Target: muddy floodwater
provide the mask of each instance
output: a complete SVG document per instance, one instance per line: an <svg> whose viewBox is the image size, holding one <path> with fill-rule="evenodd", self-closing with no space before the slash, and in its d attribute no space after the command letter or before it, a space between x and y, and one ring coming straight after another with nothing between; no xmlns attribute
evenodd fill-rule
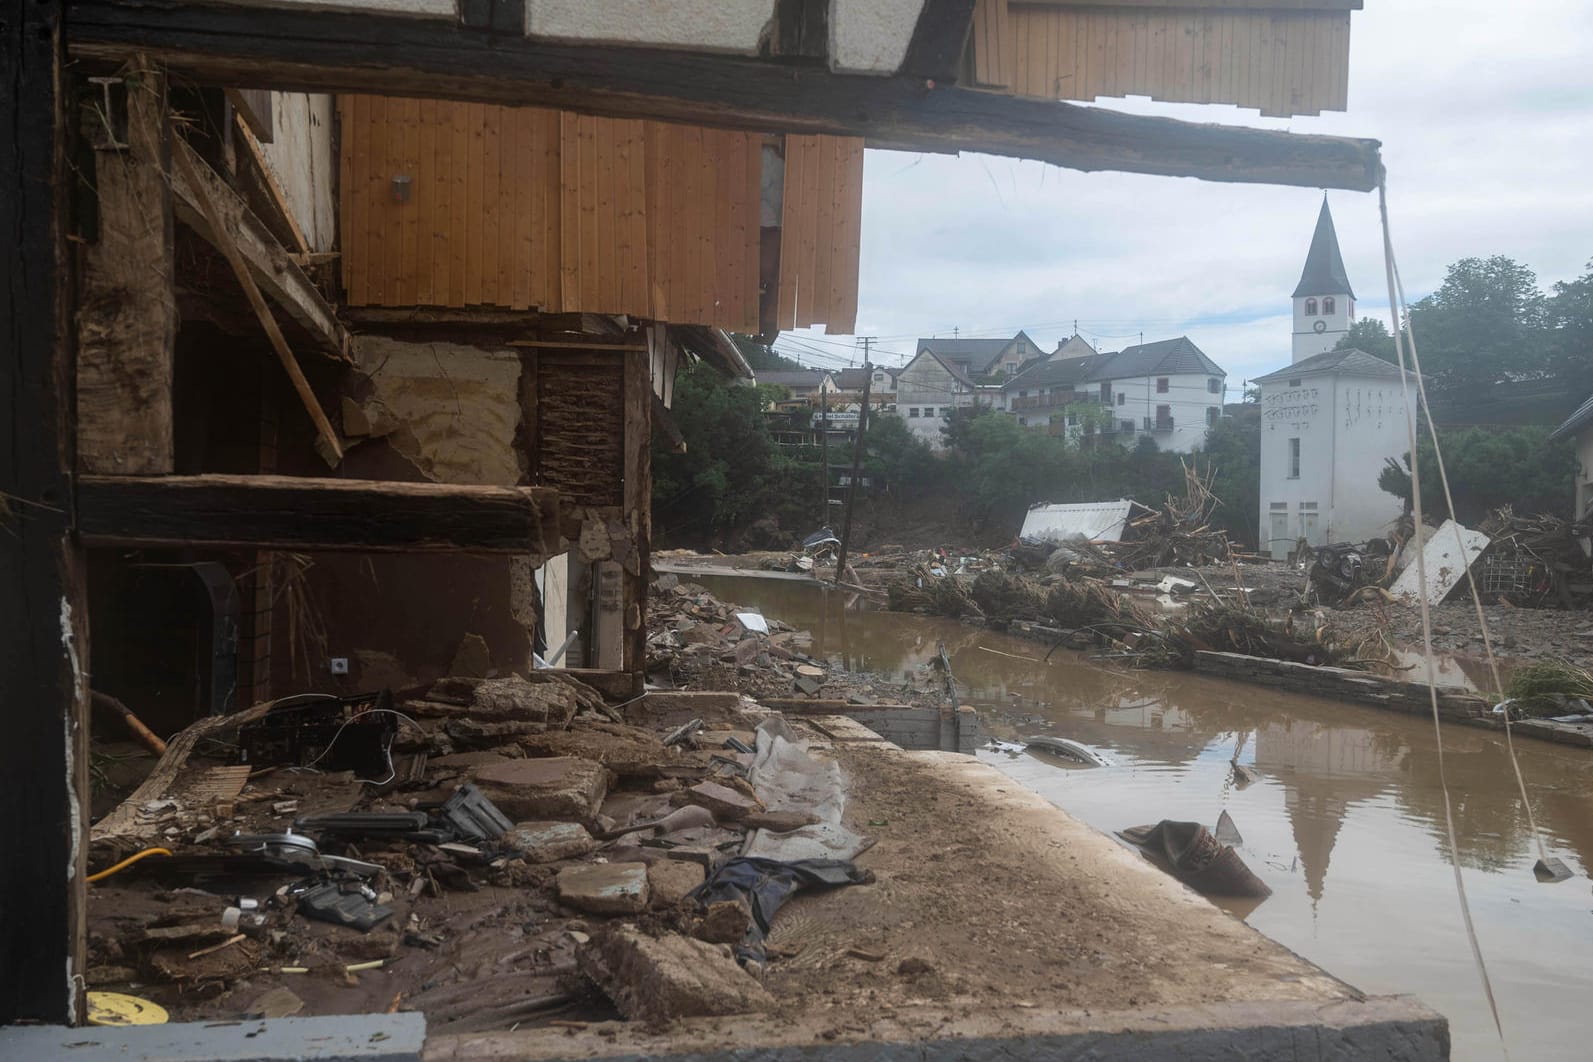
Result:
<svg viewBox="0 0 1593 1062"><path fill-rule="evenodd" d="M814 633L814 654L858 671L918 676L944 640L965 704L975 706L991 736L1016 742L1037 734L1072 738L1108 756L1111 766L1090 768L1038 754L986 750L980 757L1104 833L1169 817L1212 823L1227 810L1244 836L1239 852L1275 892L1258 906L1228 907L1235 916L1369 994L1413 994L1449 1017L1457 1060L1503 1057L1464 935L1448 855L1434 734L1429 720L1178 673L1122 671L1059 650L1045 663L1045 646L941 619L842 608L843 597L808 584L742 577L698 579L723 600L749 606ZM1516 747L1545 847L1577 872L1568 882L1539 884L1530 869L1538 856L1500 734L1450 726L1443 740L1464 880L1514 1059L1589 1059L1588 1013L1593 1003L1593 752L1524 739ZM1234 757L1258 771L1259 781L1236 787L1231 767Z"/></svg>

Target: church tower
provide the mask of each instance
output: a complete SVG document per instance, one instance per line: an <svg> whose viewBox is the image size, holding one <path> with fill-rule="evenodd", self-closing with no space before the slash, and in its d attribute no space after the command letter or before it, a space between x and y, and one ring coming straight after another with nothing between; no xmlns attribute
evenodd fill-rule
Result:
<svg viewBox="0 0 1593 1062"><path fill-rule="evenodd" d="M1347 276L1325 194L1301 278L1293 294L1293 363L1332 350L1354 321L1354 295Z"/></svg>

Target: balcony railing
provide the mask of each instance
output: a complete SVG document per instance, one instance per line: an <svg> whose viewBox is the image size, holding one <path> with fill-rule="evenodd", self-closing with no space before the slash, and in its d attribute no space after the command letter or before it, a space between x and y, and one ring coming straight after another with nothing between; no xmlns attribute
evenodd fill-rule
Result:
<svg viewBox="0 0 1593 1062"><path fill-rule="evenodd" d="M1162 417L1158 416L1154 418L1148 417L1144 418L1144 431L1169 432L1174 431L1174 418L1170 416Z"/></svg>
<svg viewBox="0 0 1593 1062"><path fill-rule="evenodd" d="M1074 404L1078 401L1077 396L1070 394L1050 394L1037 396L1020 396L1010 400L1009 407L1012 411L1019 411L1062 408Z"/></svg>

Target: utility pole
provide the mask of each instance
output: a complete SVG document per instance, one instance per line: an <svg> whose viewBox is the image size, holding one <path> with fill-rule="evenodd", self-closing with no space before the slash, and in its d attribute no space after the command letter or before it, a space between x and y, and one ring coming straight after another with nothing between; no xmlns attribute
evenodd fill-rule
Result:
<svg viewBox="0 0 1593 1062"><path fill-rule="evenodd" d="M827 393L821 386L821 448L823 477L820 527L829 527L829 505L831 484L828 451Z"/></svg>
<svg viewBox="0 0 1593 1062"><path fill-rule="evenodd" d="M874 337L860 337L864 348L864 384L861 407L855 441L851 476L848 483L843 528L838 555L835 582L839 585L842 581L846 566L852 526L852 518L864 450L865 435L869 410L872 375L870 352Z"/></svg>

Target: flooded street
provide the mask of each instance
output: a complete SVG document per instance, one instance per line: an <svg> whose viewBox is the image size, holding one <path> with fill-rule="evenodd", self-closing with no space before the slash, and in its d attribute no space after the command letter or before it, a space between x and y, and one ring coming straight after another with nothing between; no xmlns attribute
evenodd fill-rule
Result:
<svg viewBox="0 0 1593 1062"><path fill-rule="evenodd" d="M964 703L977 707L990 735L1015 741L1040 734L1076 739L1108 756L1114 765L1092 769L1036 754L983 751L980 757L1104 833L1168 818L1212 822L1226 809L1244 836L1240 854L1275 892L1257 906L1229 907L1260 931L1371 994L1413 993L1450 1019L1457 1060L1502 1057L1463 931L1444 841L1444 812L1431 721L1178 673L1117 671L1060 650L1046 663L1044 646L940 619L878 612L843 612L841 596L808 584L739 577L694 577L717 595L813 632L815 654L855 669L906 676L928 661L945 641ZM1444 747L1466 887L1515 1059L1586 1059L1585 1008L1593 990L1593 900L1586 871L1593 862L1593 752L1524 739L1516 746L1548 854L1565 860L1578 876L1560 884L1537 884L1530 869L1537 856L1500 734L1453 726L1445 730ZM1230 765L1235 758L1259 772L1258 782L1236 787Z"/></svg>

